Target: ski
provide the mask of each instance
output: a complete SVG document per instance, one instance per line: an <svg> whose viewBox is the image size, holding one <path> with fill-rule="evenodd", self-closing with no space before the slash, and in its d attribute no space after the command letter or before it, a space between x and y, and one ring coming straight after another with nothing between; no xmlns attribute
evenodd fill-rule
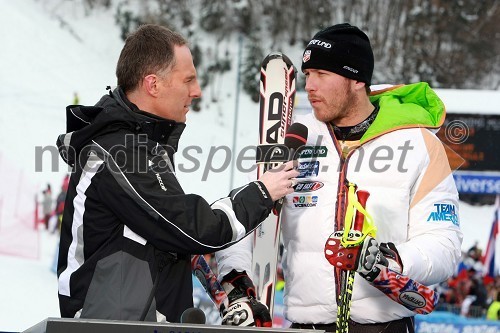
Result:
<svg viewBox="0 0 500 333"><path fill-rule="evenodd" d="M288 159L288 150L284 148L285 133L292 122L292 117L296 88L296 71L290 59L280 52L275 52L268 55L262 62L260 84L260 106L259 145L257 151L258 177L268 170L279 165ZM275 286L280 240L280 220L279 213L276 209L254 232L253 261L252 265L254 282L258 299L262 303L267 305L272 317L273 315Z"/></svg>
<svg viewBox="0 0 500 333"><path fill-rule="evenodd" d="M191 263L192 273L199 281L218 310L220 311L221 306L228 307L228 300L227 295L222 286L218 280L217 277L208 264L205 259L203 255L193 255L191 258Z"/></svg>

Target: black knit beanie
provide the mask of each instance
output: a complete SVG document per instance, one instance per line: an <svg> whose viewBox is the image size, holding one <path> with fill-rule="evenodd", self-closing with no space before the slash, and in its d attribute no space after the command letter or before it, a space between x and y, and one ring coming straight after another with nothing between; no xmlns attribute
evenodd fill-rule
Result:
<svg viewBox="0 0 500 333"><path fill-rule="evenodd" d="M369 39L365 33L358 28L346 23L331 26L316 33L307 46L303 54L302 65L302 72L306 69L321 69L333 72L350 79L364 82L370 86L374 65L374 58Z"/></svg>

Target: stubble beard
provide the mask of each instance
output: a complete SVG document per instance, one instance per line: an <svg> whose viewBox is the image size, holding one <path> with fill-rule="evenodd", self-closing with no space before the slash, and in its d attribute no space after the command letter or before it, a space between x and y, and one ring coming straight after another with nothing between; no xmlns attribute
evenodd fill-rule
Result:
<svg viewBox="0 0 500 333"><path fill-rule="evenodd" d="M350 91L349 86L346 85L343 90L339 95L344 97L329 100L325 105L326 111L320 114L315 110L315 115L317 119L323 122L327 123L340 124L343 119L350 117L352 113L356 111L356 101L354 93Z"/></svg>

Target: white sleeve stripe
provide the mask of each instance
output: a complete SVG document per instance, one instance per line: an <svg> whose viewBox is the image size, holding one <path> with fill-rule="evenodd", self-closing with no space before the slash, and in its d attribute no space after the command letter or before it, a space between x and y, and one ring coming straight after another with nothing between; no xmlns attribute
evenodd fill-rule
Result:
<svg viewBox="0 0 500 333"><path fill-rule="evenodd" d="M69 148L70 147L70 143L73 133L73 132L66 134L64 137L63 143L65 147Z"/></svg>
<svg viewBox="0 0 500 333"><path fill-rule="evenodd" d="M136 233L132 231L129 227L125 225L124 227L123 236L132 240L142 245L145 245L147 242L147 240L140 236Z"/></svg>
<svg viewBox="0 0 500 333"><path fill-rule="evenodd" d="M70 289L70 280L71 276L84 262L84 257L83 252L84 248L83 235L83 218L85 211L86 191L90 185L93 177L100 166L104 161L100 159L97 156L93 155L88 159L76 188L77 194L73 200L74 211L73 216L73 222L71 227L72 237L72 241L68 249L67 262L67 268L60 274L58 284L59 294L67 296L71 296Z"/></svg>
<svg viewBox="0 0 500 333"><path fill-rule="evenodd" d="M233 236L232 241L236 241L244 237L246 233L245 227L242 224L237 218L231 206L232 206L230 198L223 198L213 203L211 206L212 209L217 209L221 210L225 213L228 218L230 223L233 230Z"/></svg>
<svg viewBox="0 0 500 333"><path fill-rule="evenodd" d="M211 245L205 244L192 237L189 235L179 227L167 219L161 214L138 193L123 173L114 160L109 152L108 152L96 142L92 141L95 145L99 147L109 158L114 164L118 170L123 179L127 184L134 194L155 213L164 220L175 228L187 238L191 240L196 243L208 248L219 249L225 246L226 244L218 246ZM111 172L116 178L117 176L116 172Z"/></svg>

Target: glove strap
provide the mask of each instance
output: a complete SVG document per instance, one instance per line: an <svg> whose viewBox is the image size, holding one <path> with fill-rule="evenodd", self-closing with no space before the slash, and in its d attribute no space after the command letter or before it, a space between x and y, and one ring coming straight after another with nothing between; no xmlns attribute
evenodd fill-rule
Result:
<svg viewBox="0 0 500 333"><path fill-rule="evenodd" d="M246 297L249 298L256 298L255 288L251 280L247 275L246 271L239 272L233 269L222 279L221 283L228 296L229 303L233 303L235 301Z"/></svg>

